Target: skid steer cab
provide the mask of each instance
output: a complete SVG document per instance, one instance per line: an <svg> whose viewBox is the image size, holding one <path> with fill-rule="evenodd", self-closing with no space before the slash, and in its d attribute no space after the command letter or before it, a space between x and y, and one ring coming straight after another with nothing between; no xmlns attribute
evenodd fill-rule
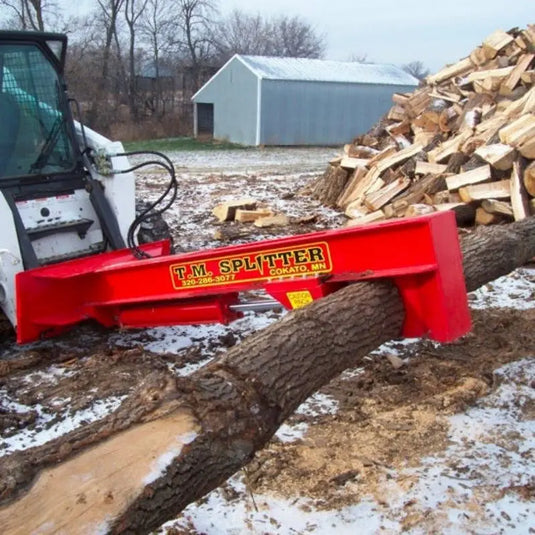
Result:
<svg viewBox="0 0 535 535"><path fill-rule="evenodd" d="M399 221L317 233L172 256L169 240L139 245L137 231L147 218L156 217L172 205L176 197L177 184L173 165L165 155L151 153L152 160L131 167L120 143L115 143L74 121L63 78L67 39L61 34L0 31L0 305L17 330L17 342L24 343L59 334L82 320L93 319L107 326L136 327L230 321L242 315L244 310L260 310L280 305L296 309L356 281L387 277L395 282L404 301L406 314L404 329L405 336L428 335L439 341L451 341L471 329L454 214L444 213ZM136 217L134 170L143 165L162 165L170 174L170 183L155 202L145 206ZM259 301L245 303L241 296L259 288L267 295Z"/></svg>
<svg viewBox="0 0 535 535"><path fill-rule="evenodd" d="M63 77L67 42L66 35L34 32L0 32L0 305L13 325L17 325L15 278L22 271L126 247L129 230L135 219L135 185L133 172L123 172L117 177L116 170L128 170L129 164L125 155L105 158L105 170L99 171L95 163L102 154L110 155L124 153L122 145L111 141L74 121Z"/></svg>

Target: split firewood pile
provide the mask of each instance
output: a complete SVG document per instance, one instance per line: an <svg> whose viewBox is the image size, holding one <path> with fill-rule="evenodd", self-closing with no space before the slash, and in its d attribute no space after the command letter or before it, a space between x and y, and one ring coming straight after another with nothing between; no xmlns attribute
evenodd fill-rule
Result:
<svg viewBox="0 0 535 535"><path fill-rule="evenodd" d="M535 212L535 25L529 25L526 30L496 31L467 57L426 78L425 84L411 93L393 95L393 106L380 124L345 147L343 156L331 161L324 175L314 185L312 194L325 204L341 208L350 219L349 226L391 218L409 216L454 209L459 225L489 224L522 219Z"/></svg>
<svg viewBox="0 0 535 535"><path fill-rule="evenodd" d="M289 221L288 217L284 214L276 213L264 204L250 198L241 198L225 202L220 203L211 211L220 223L225 222L236 221L242 223L252 223L257 227L284 226L288 225Z"/></svg>

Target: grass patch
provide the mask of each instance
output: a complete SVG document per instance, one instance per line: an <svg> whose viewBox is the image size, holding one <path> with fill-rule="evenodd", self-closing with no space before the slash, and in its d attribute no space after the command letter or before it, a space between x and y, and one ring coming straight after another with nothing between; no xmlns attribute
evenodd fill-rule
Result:
<svg viewBox="0 0 535 535"><path fill-rule="evenodd" d="M130 142L125 142L124 146L127 151L149 150L162 152L179 151L201 151L243 149L247 149L248 147L228 142L216 141L200 141L194 138L188 137L180 137L178 138L172 138L158 139Z"/></svg>

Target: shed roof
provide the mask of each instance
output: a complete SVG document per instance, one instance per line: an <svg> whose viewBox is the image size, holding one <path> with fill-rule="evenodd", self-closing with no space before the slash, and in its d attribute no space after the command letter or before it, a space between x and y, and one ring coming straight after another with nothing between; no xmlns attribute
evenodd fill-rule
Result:
<svg viewBox="0 0 535 535"><path fill-rule="evenodd" d="M318 81L375 84L417 86L419 82L416 78L394 65L335 61L314 59L259 56L235 55L241 61L260 78L265 79L301 81Z"/></svg>

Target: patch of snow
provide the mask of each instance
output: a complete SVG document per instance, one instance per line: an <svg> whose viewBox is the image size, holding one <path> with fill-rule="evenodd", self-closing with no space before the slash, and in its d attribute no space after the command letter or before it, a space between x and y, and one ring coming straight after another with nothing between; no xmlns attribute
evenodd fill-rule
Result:
<svg viewBox="0 0 535 535"><path fill-rule="evenodd" d="M216 353L226 348L221 342L222 338L231 333L239 340L268 326L279 318L284 312L276 312L261 313L247 312L244 317L235 321L228 325L214 324L192 325L184 325L152 328L137 334L128 333L121 333L113 337L114 341L124 346L141 344L145 349L158 354L164 354L169 353L178 354L194 346L201 349L204 358L197 362L193 362L182 365L170 364L170 369L179 376L185 376L189 375L208 363Z"/></svg>
<svg viewBox="0 0 535 535"><path fill-rule="evenodd" d="M151 472L144 478L143 482L146 486L164 475L167 469L173 461L180 453L184 445L191 444L198 435L194 432L190 432L185 434L179 435L176 438L178 445L171 448L166 452L159 456L153 463Z"/></svg>
<svg viewBox="0 0 535 535"><path fill-rule="evenodd" d="M53 365L44 370L37 370L28 375L23 378L26 383L31 384L56 383L59 377L72 377L77 373L64 367L60 367Z"/></svg>
<svg viewBox="0 0 535 535"><path fill-rule="evenodd" d="M13 411L21 414L29 412L33 410L37 410L37 406L31 407L9 399L8 394L6 390L2 389L0 392L0 408L3 410Z"/></svg>
<svg viewBox="0 0 535 535"><path fill-rule="evenodd" d="M335 82L365 84L398 85L405 86L418 86L418 79L393 64L349 62L306 58L258 56L254 55L237 55L236 57L242 62L261 79Z"/></svg>
<svg viewBox="0 0 535 535"><path fill-rule="evenodd" d="M473 128L476 126L478 118L481 115L475 109L471 109L473 110L470 110L465 114L464 123L467 126Z"/></svg>
<svg viewBox="0 0 535 535"><path fill-rule="evenodd" d="M386 342L370 353L371 356L385 357L389 355L393 355L399 357L406 357L410 350L417 350L418 345L422 342L420 338L401 338L399 339L393 340Z"/></svg>
<svg viewBox="0 0 535 535"><path fill-rule="evenodd" d="M500 527L500 531L509 535L522 535L535 532L535 504L531 501L527 502L519 499L517 495L505 495L501 499L490 502L485 505L485 516L492 520L492 524ZM494 535L497 532L492 528L480 532L484 534Z"/></svg>
<svg viewBox="0 0 535 535"><path fill-rule="evenodd" d="M275 434L275 437L282 442L288 443L293 442L300 440L304 437L309 426L305 423L301 422L302 423L291 424L283 423L279 428Z"/></svg>
<svg viewBox="0 0 535 535"><path fill-rule="evenodd" d="M364 372L364 368L360 367L358 368L350 369L346 370L340 375L340 379L343 380L351 380L363 374Z"/></svg>
<svg viewBox="0 0 535 535"><path fill-rule="evenodd" d="M318 392L317 392L311 396L296 409L295 413L311 417L316 417L328 414L334 415L338 410L339 405L338 401L331 396Z"/></svg>
<svg viewBox="0 0 535 535"><path fill-rule="evenodd" d="M42 445L74 430L79 427L100 419L115 411L120 405L126 396L108 398L95 401L90 407L76 412L67 411L60 415L48 412L45 408L38 404L31 407L8 401L3 392L0 398L2 406L22 413L32 411L37 412L37 419L33 425L12 436L3 437L2 446L0 450L0 457L12 452Z"/></svg>
<svg viewBox="0 0 535 535"><path fill-rule="evenodd" d="M304 147L292 148L267 147L263 148L251 148L231 150L216 150L208 152L198 151L167 151L167 156L171 158L179 175L185 172L198 174L217 173L226 173L234 175L248 175L258 173L270 173L277 172L282 173L294 172L297 168L301 173L323 171L327 162L340 154L340 150L332 147ZM136 156L130 159L132 163L137 163L143 160L143 157Z"/></svg>
<svg viewBox="0 0 535 535"><path fill-rule="evenodd" d="M535 269L531 268L518 269L509 274L494 281L469 294L469 303L471 308L479 309L495 307L500 308L513 308L519 310L523 310L535 308Z"/></svg>
<svg viewBox="0 0 535 535"><path fill-rule="evenodd" d="M513 489L535 484L535 419L522 417L522 407L535 404L535 391L532 386L535 379L535 357L509 364L497 371L495 376L504 382L491 394L479 400L476 406L465 412L450 417L450 445L445 451L422 460L420 466L405 469L394 475L392 485L412 479L414 484L389 502L393 516L401 514L407 502L424 514L426 521L425 526L410 529L406 532L412 534L428 533L434 522L441 533L451 534L473 532L490 535L498 532L509 533L527 533L535 527L535 502L523 498ZM476 505L486 503L482 512Z"/></svg>
<svg viewBox="0 0 535 535"><path fill-rule="evenodd" d="M245 533L283 535L336 533L338 535L370 535L386 530L397 531L399 525L397 521L388 519L385 515L377 512L376 506L372 500L365 500L356 505L335 510L318 510L312 501L304 498L286 500L266 495L251 495L241 477L237 475L227 482L236 498L227 500L222 490L217 489L208 495L203 503L187 506L180 519L166 523L157 533L165 533L169 529L174 528L178 530L192 528L198 533L209 535L241 535Z"/></svg>
<svg viewBox="0 0 535 535"><path fill-rule="evenodd" d="M209 363L214 357L209 357L198 362L191 363L187 363L181 366L177 365L171 364L169 366L170 371L180 377L185 377L195 372Z"/></svg>
<svg viewBox="0 0 535 535"><path fill-rule="evenodd" d="M320 392L316 392L306 400L296 409L295 414L311 418L315 418L324 415L334 415L338 410L339 404L337 400L330 396ZM301 422L295 423L283 423L275 433L275 437L282 442L288 443L300 440L304 437L309 427L308 423Z"/></svg>

